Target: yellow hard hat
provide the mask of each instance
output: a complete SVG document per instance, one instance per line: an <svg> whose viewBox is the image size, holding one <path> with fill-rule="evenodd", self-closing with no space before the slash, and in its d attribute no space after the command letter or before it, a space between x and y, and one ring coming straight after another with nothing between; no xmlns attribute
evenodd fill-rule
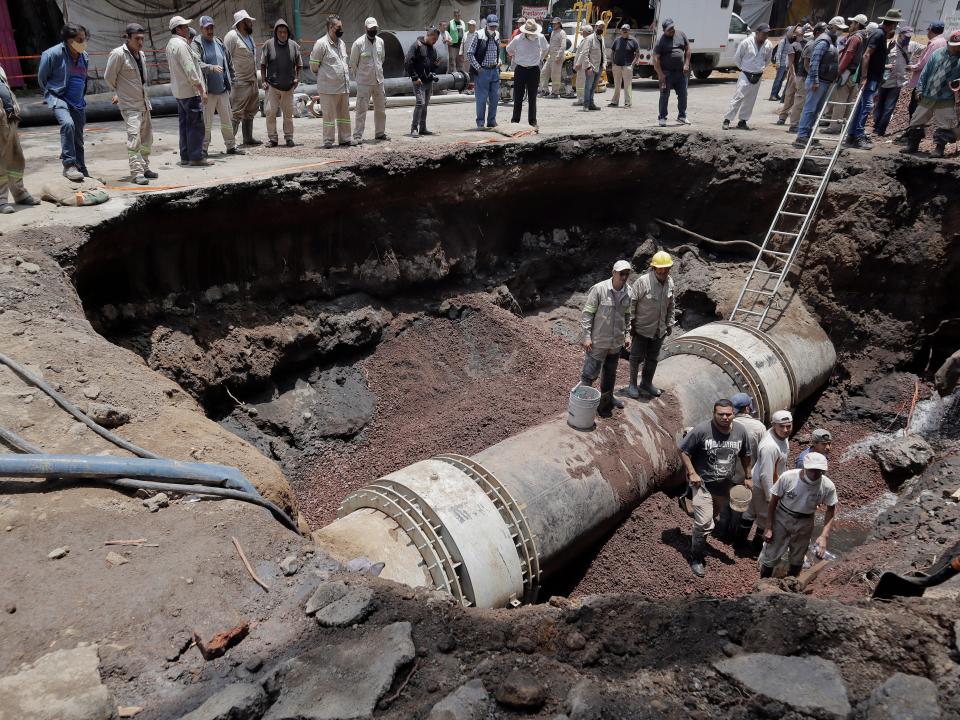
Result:
<svg viewBox="0 0 960 720"><path fill-rule="evenodd" d="M673 260L669 253L662 250L655 253L652 258L650 265L655 268L668 268L673 266Z"/></svg>

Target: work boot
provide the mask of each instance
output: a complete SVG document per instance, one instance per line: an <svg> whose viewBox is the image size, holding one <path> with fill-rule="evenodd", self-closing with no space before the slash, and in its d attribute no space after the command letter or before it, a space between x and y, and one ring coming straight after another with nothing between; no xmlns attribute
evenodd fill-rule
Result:
<svg viewBox="0 0 960 720"><path fill-rule="evenodd" d="M601 393L601 397L598 405L597 412L598 416L605 418L611 417L614 404L612 392Z"/></svg>
<svg viewBox="0 0 960 720"><path fill-rule="evenodd" d="M899 152L906 154L913 154L918 152L920 144L923 138L923 134L911 132L908 130L904 137L906 146Z"/></svg>
<svg viewBox="0 0 960 720"><path fill-rule="evenodd" d="M798 132L799 126L798 124L793 124L788 127L788 128L787 132L792 134Z"/></svg>
<svg viewBox="0 0 960 720"><path fill-rule="evenodd" d="M20 197L15 199L15 203L20 205L33 206L39 205L42 202L28 193Z"/></svg>
<svg viewBox="0 0 960 720"><path fill-rule="evenodd" d="M737 125L737 129L744 130L750 130L753 128L750 128L745 120L740 120Z"/></svg>
<svg viewBox="0 0 960 720"><path fill-rule="evenodd" d="M629 366L629 384L625 391L625 394L632 399L639 399L641 395L640 391L637 385L637 381L639 370L639 363L631 360Z"/></svg>
<svg viewBox="0 0 960 720"><path fill-rule="evenodd" d="M641 383L639 387L641 391L646 393L652 397L658 397L662 395L662 390L653 385L651 381L644 379Z"/></svg>
<svg viewBox="0 0 960 720"><path fill-rule="evenodd" d="M622 409L626 406L625 405L622 400L621 400L615 396L613 396L613 406L618 409Z"/></svg>
<svg viewBox="0 0 960 720"><path fill-rule="evenodd" d="M771 578L773 575L774 567L761 564L760 569L760 578Z"/></svg>
<svg viewBox="0 0 960 720"><path fill-rule="evenodd" d="M730 128L730 122L728 119L724 119L722 123L722 129L727 130Z"/></svg>
<svg viewBox="0 0 960 720"><path fill-rule="evenodd" d="M934 148L929 154L929 158L943 158L945 154L945 143L936 143Z"/></svg>
<svg viewBox="0 0 960 720"><path fill-rule="evenodd" d="M705 576L705 571L704 554L706 541L704 537L694 536L691 542L690 563L691 570L696 576L701 578Z"/></svg>
<svg viewBox="0 0 960 720"><path fill-rule="evenodd" d="M141 174L132 177L132 183L140 185L148 185L150 180Z"/></svg>
<svg viewBox="0 0 960 720"><path fill-rule="evenodd" d="M231 155L244 155L247 153L243 149L235 146L226 149L226 154Z"/></svg>
<svg viewBox="0 0 960 720"><path fill-rule="evenodd" d="M733 541L736 546L741 546L746 545L751 529L753 525L753 521L741 517L741 519L734 530L733 537Z"/></svg>
<svg viewBox="0 0 960 720"><path fill-rule="evenodd" d="M777 122L776 120L776 125L782 125L786 124L786 119L784 118L778 118Z"/></svg>
<svg viewBox="0 0 960 720"><path fill-rule="evenodd" d="M149 169L145 169L142 175L148 179L156 179L159 177L157 173Z"/></svg>
<svg viewBox="0 0 960 720"><path fill-rule="evenodd" d="M12 204L6 203L2 203L4 204L0 204L0 214L12 214L16 211Z"/></svg>
<svg viewBox="0 0 960 720"><path fill-rule="evenodd" d="M791 577L798 577L802 571L803 567L802 563L797 565L790 565L789 568L788 575Z"/></svg>
<svg viewBox="0 0 960 720"><path fill-rule="evenodd" d="M257 146L262 144L262 141L253 137L253 119L244 119L241 124L243 141L242 144L246 146Z"/></svg>

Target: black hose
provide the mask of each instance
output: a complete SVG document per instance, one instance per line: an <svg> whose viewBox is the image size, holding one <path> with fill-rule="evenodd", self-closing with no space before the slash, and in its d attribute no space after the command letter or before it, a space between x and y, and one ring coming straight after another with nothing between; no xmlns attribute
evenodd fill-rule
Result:
<svg viewBox="0 0 960 720"><path fill-rule="evenodd" d="M0 362L8 367L24 381L40 389L45 393L58 405L79 421L86 425L98 435L112 443L142 458L162 459L157 455L129 442L95 422L59 393L54 388L21 365L4 354L0 353Z"/></svg>

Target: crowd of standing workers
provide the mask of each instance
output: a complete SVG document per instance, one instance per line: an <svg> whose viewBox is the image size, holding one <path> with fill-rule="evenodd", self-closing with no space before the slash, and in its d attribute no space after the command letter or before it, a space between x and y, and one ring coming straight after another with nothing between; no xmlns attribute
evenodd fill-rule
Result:
<svg viewBox="0 0 960 720"><path fill-rule="evenodd" d="M813 431L810 446L799 455L794 469L787 469L793 418L787 408L772 412L770 428L754 417L755 400L743 392L714 402L712 417L687 430L679 446L687 481L686 492L680 502L693 519L689 560L693 574L704 577L707 537L714 533L745 549L755 525L753 545L759 556L760 577L770 577L785 557L788 575L799 576L813 536L817 506L826 508L823 526L813 545L813 555L824 558L838 504L836 487L826 475L832 435L821 427ZM661 347L676 326L674 284L670 274L674 259L662 249L652 256L649 268L631 281L632 263L621 259L614 264L611 277L591 286L581 312L580 339L585 354L579 385L591 386L600 378L600 400L596 414L607 419L626 402L615 395L617 367L622 354L629 356L629 382L622 392L627 401L658 398L663 392L653 383ZM748 491L749 502L745 510L732 510L730 502L732 488L741 486Z"/></svg>
<svg viewBox="0 0 960 720"><path fill-rule="evenodd" d="M790 27L775 50L768 37L770 28L762 23L736 47L737 83L721 127L747 130L767 66L774 62L778 70L769 99L784 102L777 123L788 124L797 147L807 147L828 96L835 102L821 120L827 134L847 129L846 146L864 150L873 147L865 129L873 110L875 135L884 136L904 86L910 93L910 123L901 139L908 153L917 152L928 124L934 124L932 157L942 157L946 144L960 137L956 109L960 83L960 30L946 37L942 21L929 24L925 48L912 40L913 29L900 24L901 12L894 8L871 24L864 15ZM273 23L272 36L258 49L253 36L256 19L240 9L222 39L211 16L200 17L197 31L191 19L176 15L168 21L170 35L164 51L178 108L180 165L205 168L215 121L228 155L244 155L243 147L263 144L252 132L263 89L268 147L281 144L276 118L282 116L283 145L295 147L293 118L296 92L304 64L301 50L284 19ZM457 9L453 18L428 29L407 48L404 65L416 97L409 137L433 135L427 124L429 107L443 59L448 70L470 73L470 91L475 94L477 128L496 128L502 69L513 71L513 122L520 122L525 103L529 125L537 127L537 98L558 99L563 94L568 38L560 18L551 18L542 26L532 19L519 18L508 40L501 37L497 15L465 22ZM316 76L318 100L322 110L323 148L363 143L367 110L373 104L375 142L386 141L385 51L376 18L366 18L363 33L347 47L340 18L331 14L309 55L309 67ZM69 23L61 30L61 42L42 53L38 75L39 86L59 126L64 177L78 182L90 176L84 154L85 91L89 61L84 27ZM130 179L141 186L158 176L149 164L153 138L144 47L146 30L138 23L127 25L123 43L110 53L105 74L126 128ZM600 110L594 96L609 59L614 90L610 106L633 107L632 72L640 60L640 48L625 23L608 40L605 22L582 23L573 58L577 106L587 113ZM651 55L660 86L658 124L666 125L671 92L677 96L677 122L687 123L687 91L692 41L668 18ZM0 213L14 212L6 193L20 204L37 204L23 186L24 159L17 135L20 109L4 73L0 72L0 96L5 110L0 133ZM351 79L355 82L357 99L353 121L349 111Z"/></svg>

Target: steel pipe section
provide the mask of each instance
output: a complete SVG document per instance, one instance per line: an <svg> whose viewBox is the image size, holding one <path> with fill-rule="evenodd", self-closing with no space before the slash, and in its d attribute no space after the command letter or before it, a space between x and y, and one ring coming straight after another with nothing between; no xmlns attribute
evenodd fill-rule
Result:
<svg viewBox="0 0 960 720"><path fill-rule="evenodd" d="M836 359L832 343L816 324L804 317L767 333L737 323L713 322L669 341L664 346L656 380L665 391L661 399L645 402L628 402L624 410L592 431L583 433L567 425L566 414L502 441L470 458L447 454L405 467L348 496L341 505L338 520L315 534L315 539L339 557L362 555L387 564L383 576L413 586L431 586L450 593L466 606L497 607L535 599L542 576L555 573L618 523L652 493L683 484L678 443L684 428L710 417L714 401L741 391L756 397L764 422L775 410L791 408L817 390L830 375Z"/></svg>

